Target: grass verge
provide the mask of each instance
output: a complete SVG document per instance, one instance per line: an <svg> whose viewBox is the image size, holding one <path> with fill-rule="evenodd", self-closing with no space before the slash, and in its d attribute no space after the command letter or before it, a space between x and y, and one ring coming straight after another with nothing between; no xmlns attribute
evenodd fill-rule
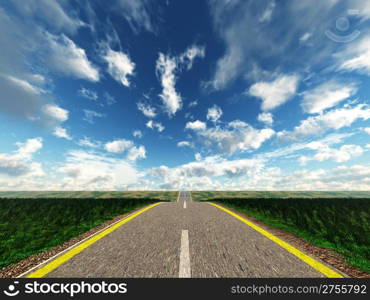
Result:
<svg viewBox="0 0 370 300"><path fill-rule="evenodd" d="M210 201L218 203L229 207L253 217L272 227L284 230L292 233L300 237L316 246L327 248L333 250L341 255L350 264L370 274L370 199L330 199L326 198L310 199L239 199L207 199Z"/></svg>
<svg viewBox="0 0 370 300"><path fill-rule="evenodd" d="M156 199L130 199L108 198L101 199L63 198L29 198L3 199L0 199L0 270L9 265L17 262L33 254L42 252L63 243L116 216L124 214L141 207L159 201Z"/></svg>

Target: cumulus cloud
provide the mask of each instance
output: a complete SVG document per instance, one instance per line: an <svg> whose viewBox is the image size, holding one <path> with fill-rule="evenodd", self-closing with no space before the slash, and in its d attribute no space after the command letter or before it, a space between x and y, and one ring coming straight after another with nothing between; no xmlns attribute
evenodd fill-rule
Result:
<svg viewBox="0 0 370 300"><path fill-rule="evenodd" d="M347 161L351 159L352 157L359 156L363 154L363 148L357 145L342 145L339 149L335 149L331 148L327 145L323 144L319 142L313 142L309 144L308 143L307 148L314 150L318 153L312 156L300 156L300 163L303 165L312 160L315 160L320 162L331 159L338 163Z"/></svg>
<svg viewBox="0 0 370 300"><path fill-rule="evenodd" d="M299 79L298 75L281 75L273 81L269 82L258 82L252 85L249 90L248 93L253 96L261 99L262 103L261 107L263 111L267 111L272 110L280 106L286 102L294 96L298 87Z"/></svg>
<svg viewBox="0 0 370 300"><path fill-rule="evenodd" d="M50 50L47 59L50 67L62 74L67 76L71 76L79 79L83 79L95 82L99 81L99 72L97 68L88 60L86 53L84 49L80 48L69 38L63 34L59 36L56 36L48 33L45 35Z"/></svg>
<svg viewBox="0 0 370 300"><path fill-rule="evenodd" d="M345 190L354 191L359 191L361 190L366 191L370 189L370 182L369 178L370 174L370 166L365 164L366 165L354 165L346 166L342 165L335 168L323 170L324 169L312 170L301 170L293 172L289 174L282 174L278 177L269 179L275 183L273 185L274 189L285 190L328 190L337 190L341 191Z"/></svg>
<svg viewBox="0 0 370 300"><path fill-rule="evenodd" d="M91 124L94 124L95 122L95 118L102 118L106 116L105 114L97 112L92 110L85 109L83 110L84 116L84 118L82 119Z"/></svg>
<svg viewBox="0 0 370 300"><path fill-rule="evenodd" d="M104 155L104 154L78 150L72 150L67 152L65 164L57 169L58 172L65 175L60 184L58 184L58 188L62 190L119 190L126 189L131 184L135 184L139 177L138 171L128 162L122 159L112 158Z"/></svg>
<svg viewBox="0 0 370 300"><path fill-rule="evenodd" d="M302 93L303 99L301 105L304 111L308 113L320 113L327 109L332 107L354 95L357 91L357 89L354 85L348 84L343 84L333 80L324 83L318 86L311 90Z"/></svg>
<svg viewBox="0 0 370 300"><path fill-rule="evenodd" d="M363 131L370 135L370 127L366 127L368 128L363 128Z"/></svg>
<svg viewBox="0 0 370 300"><path fill-rule="evenodd" d="M102 145L101 144L100 142L91 140L92 139L88 137L84 137L84 138L78 140L77 143L79 146L93 148L98 148Z"/></svg>
<svg viewBox="0 0 370 300"><path fill-rule="evenodd" d="M32 158L33 154L40 150L43 146L43 142L41 138L32 138L34 139L29 139L25 142L16 144L18 148L17 150L10 154L0 153L0 175L10 176L12 177L27 176L40 177L45 175L44 171L42 169L41 164L33 161Z"/></svg>
<svg viewBox="0 0 370 300"><path fill-rule="evenodd" d="M267 125L268 126L272 126L273 122L273 115L270 113L264 112L259 114L257 120Z"/></svg>
<svg viewBox="0 0 370 300"><path fill-rule="evenodd" d="M338 61L338 69L345 71L356 71L361 74L370 75L370 36L366 36L362 39L348 45L346 49L340 52L335 55Z"/></svg>
<svg viewBox="0 0 370 300"><path fill-rule="evenodd" d="M260 148L263 143L275 135L275 131L269 128L259 130L254 128L250 125L242 121L236 120L227 124L225 128L216 127L195 131L199 138L200 143L204 145L208 150L217 151L222 154L233 154L237 152L243 152L249 150L254 150Z"/></svg>
<svg viewBox="0 0 370 300"><path fill-rule="evenodd" d="M156 117L157 113L156 114L156 109L148 104L142 103L144 102L139 102L137 105L137 107L145 116L149 118L153 118Z"/></svg>
<svg viewBox="0 0 370 300"><path fill-rule="evenodd" d="M177 146L180 147L191 147L192 145L190 142L186 141L181 141L177 143Z"/></svg>
<svg viewBox="0 0 370 300"><path fill-rule="evenodd" d="M137 138L142 138L143 136L143 134L141 130L134 130L132 133L133 136Z"/></svg>
<svg viewBox="0 0 370 300"><path fill-rule="evenodd" d="M161 52L158 59L156 63L156 67L157 73L160 78L163 90L161 94L159 95L161 98L165 107L166 111L169 115L174 115L182 106L182 102L181 97L178 93L175 88L176 79L175 72L177 66L176 59L165 55Z"/></svg>
<svg viewBox="0 0 370 300"><path fill-rule="evenodd" d="M196 131L205 130L206 128L206 123L205 123L201 121L197 120L192 122L187 122L185 128L186 129L188 129Z"/></svg>
<svg viewBox="0 0 370 300"><path fill-rule="evenodd" d="M96 101L98 99L98 95L96 91L82 87L78 90L78 94L82 97L92 100Z"/></svg>
<svg viewBox="0 0 370 300"><path fill-rule="evenodd" d="M127 158L129 161L133 161L134 162L139 159L143 159L146 158L146 151L144 146L140 146L138 147L134 146L128 151Z"/></svg>
<svg viewBox="0 0 370 300"><path fill-rule="evenodd" d="M160 79L162 87L162 93L159 95L163 102L165 109L169 116L173 115L182 108L182 102L181 95L177 92L175 87L177 79L176 73L180 72L184 66L189 70L191 69L193 64L193 60L197 57L204 57L204 48L194 45L187 49L182 54L177 57L173 57L160 53L158 58L156 62L156 69L157 75Z"/></svg>
<svg viewBox="0 0 370 300"><path fill-rule="evenodd" d="M188 104L188 106L189 108L194 107L198 105L198 101L196 100L193 101Z"/></svg>
<svg viewBox="0 0 370 300"><path fill-rule="evenodd" d="M109 48L108 48L106 53L101 57L106 61L108 65L108 72L116 81L120 82L123 86L129 87L130 85L129 77L134 75L135 64L128 55L124 53L119 51L115 51Z"/></svg>
<svg viewBox="0 0 370 300"><path fill-rule="evenodd" d="M121 153L134 146L133 142L128 140L122 139L119 140L116 140L109 142L104 145L104 147L108 152L115 153Z"/></svg>
<svg viewBox="0 0 370 300"><path fill-rule="evenodd" d="M210 156L212 157L201 158L200 160L184 164L177 167L171 168L164 166L153 168L148 171L148 176L161 179L160 187L164 189L203 189L205 188L216 189L223 185L214 179L224 177L232 179L243 177L248 177L253 176L263 170L264 163L260 160L251 159L231 160L233 161L226 160L217 156Z"/></svg>
<svg viewBox="0 0 370 300"><path fill-rule="evenodd" d="M44 106L43 107L44 113L51 117L61 122L67 121L69 112L66 110L54 104L48 104Z"/></svg>
<svg viewBox="0 0 370 300"><path fill-rule="evenodd" d="M207 114L207 120L209 120L213 122L217 122L219 120L223 113L221 109L221 108L216 105L214 105L214 106L208 109Z"/></svg>
<svg viewBox="0 0 370 300"><path fill-rule="evenodd" d="M193 64L193 62L196 57L203 58L205 57L205 47L194 45L193 45L186 49L184 53L180 55L179 59L180 63L185 64L187 69L188 70L190 70L192 68Z"/></svg>
<svg viewBox="0 0 370 300"><path fill-rule="evenodd" d="M68 133L66 129L62 127L58 126L59 127L55 127L53 131L53 135L57 137L62 138L69 140L73 139L72 138Z"/></svg>
<svg viewBox="0 0 370 300"><path fill-rule="evenodd" d="M160 122L156 122L152 120L150 120L146 123L146 127L147 127L151 129L159 131L157 132L162 132L165 128Z"/></svg>
<svg viewBox="0 0 370 300"><path fill-rule="evenodd" d="M325 113L315 116L311 116L306 119L301 121L299 125L295 127L292 131L283 131L278 133L278 137L285 139L293 139L293 140L323 133L331 129L337 130L341 128L351 126L355 121L360 120L368 120L370 117L370 110L367 106L362 104L359 104L353 107L333 109Z"/></svg>

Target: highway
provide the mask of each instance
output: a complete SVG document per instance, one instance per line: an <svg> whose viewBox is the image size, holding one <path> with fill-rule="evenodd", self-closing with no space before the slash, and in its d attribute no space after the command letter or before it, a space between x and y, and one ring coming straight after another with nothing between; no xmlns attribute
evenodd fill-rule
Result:
<svg viewBox="0 0 370 300"><path fill-rule="evenodd" d="M177 202L162 203L148 207L102 233L72 248L53 259L24 274L25 277L116 277L159 278L182 278L267 277L342 277L338 272L259 228L224 210L211 204L192 201L191 192L179 192Z"/></svg>

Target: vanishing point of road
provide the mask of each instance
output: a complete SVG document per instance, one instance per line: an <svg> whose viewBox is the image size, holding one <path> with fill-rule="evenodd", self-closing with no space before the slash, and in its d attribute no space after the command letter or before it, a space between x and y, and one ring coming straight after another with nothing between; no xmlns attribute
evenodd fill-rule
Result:
<svg viewBox="0 0 370 300"><path fill-rule="evenodd" d="M191 192L179 192L177 202L167 202L149 206L126 218L109 228L102 231L24 274L25 277L96 277L181 278L199 277L203 278L246 277L342 277L343 275L260 228L248 223L236 215L208 203L192 201Z"/></svg>

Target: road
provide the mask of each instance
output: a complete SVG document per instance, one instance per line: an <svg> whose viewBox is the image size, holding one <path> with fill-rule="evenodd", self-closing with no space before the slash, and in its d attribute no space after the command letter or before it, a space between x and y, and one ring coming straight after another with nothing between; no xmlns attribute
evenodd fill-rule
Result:
<svg viewBox="0 0 370 300"><path fill-rule="evenodd" d="M326 277L320 268L326 268L318 262L319 266L314 267L280 245L226 212L210 204L192 201L190 192L179 192L178 202L163 203L147 210L85 248L62 263L49 262L28 273L27 276L36 277L40 276L49 277L150 277L158 278L177 277L187 278L192 277L212 278L227 277Z"/></svg>

